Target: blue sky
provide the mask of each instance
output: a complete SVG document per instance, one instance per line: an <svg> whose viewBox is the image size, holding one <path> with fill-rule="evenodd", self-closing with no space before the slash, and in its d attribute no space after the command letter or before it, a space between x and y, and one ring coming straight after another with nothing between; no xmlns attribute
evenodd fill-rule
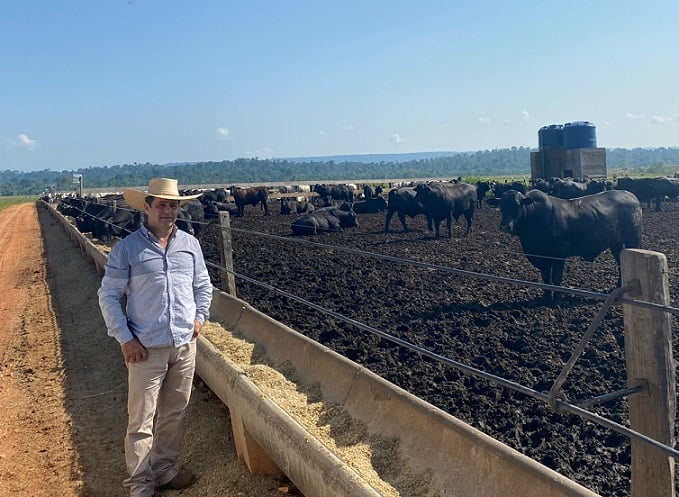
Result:
<svg viewBox="0 0 679 497"><path fill-rule="evenodd" d="M240 157L288 157L453 150L466 151L522 146L537 147L540 126L585 120L596 124L598 146L613 148L679 146L679 1L493 1L370 1L56 0L3 0L0 4L0 170L63 170L120 164L231 160Z"/></svg>

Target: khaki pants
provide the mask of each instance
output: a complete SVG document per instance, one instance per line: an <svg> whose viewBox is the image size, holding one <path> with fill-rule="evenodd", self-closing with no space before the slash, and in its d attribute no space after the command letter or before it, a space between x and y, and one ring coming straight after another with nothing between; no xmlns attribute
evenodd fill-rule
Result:
<svg viewBox="0 0 679 497"><path fill-rule="evenodd" d="M154 348L147 349L149 354L147 361L128 364L128 426L125 441L125 458L129 478L123 481L123 485L130 490L130 497L152 497L155 486L164 485L177 475L178 471L176 464L182 441L182 419L190 398L195 366L196 340L192 339L189 343L177 348L172 347Z"/></svg>

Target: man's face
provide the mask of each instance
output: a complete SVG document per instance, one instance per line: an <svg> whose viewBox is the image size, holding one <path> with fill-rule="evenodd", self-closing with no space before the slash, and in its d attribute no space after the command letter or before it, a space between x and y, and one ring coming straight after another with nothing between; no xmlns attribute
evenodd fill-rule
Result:
<svg viewBox="0 0 679 497"><path fill-rule="evenodd" d="M149 227L163 229L171 229L175 222L176 221L179 208L179 200L168 200L154 197L150 206L147 202L145 205L145 212L147 216Z"/></svg>

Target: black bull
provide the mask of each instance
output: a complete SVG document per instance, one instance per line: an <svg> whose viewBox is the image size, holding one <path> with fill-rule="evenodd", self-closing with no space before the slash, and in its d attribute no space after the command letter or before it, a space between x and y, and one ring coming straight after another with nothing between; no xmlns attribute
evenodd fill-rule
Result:
<svg viewBox="0 0 679 497"><path fill-rule="evenodd" d="M291 229L294 235L313 235L325 232L332 232L341 231L345 228L357 227L358 223L356 213L350 209L330 207L328 208L322 208L303 215L291 224Z"/></svg>
<svg viewBox="0 0 679 497"><path fill-rule="evenodd" d="M425 212L424 206L415 198L415 190L411 187L399 187L391 190L388 195L387 211L385 225L385 232L389 232L389 228L392 217L396 212L405 232L409 230L406 223L406 216L413 218L418 215L425 214L427 218L427 223L429 231L433 229L431 216Z"/></svg>
<svg viewBox="0 0 679 497"><path fill-rule="evenodd" d="M613 190L569 200L549 196L538 190L531 190L525 195L511 189L499 199L492 199L491 205L498 205L502 215L500 230L519 237L524 253L531 264L540 270L544 284L561 285L566 257L579 256L591 262L608 247L611 251L619 267L622 248L640 248L642 233L642 208L637 198L629 192ZM545 298L549 301L552 297L552 291L545 291Z"/></svg>
<svg viewBox="0 0 679 497"><path fill-rule="evenodd" d="M425 184L418 184L415 189L416 193L415 199L423 204L425 213L433 219L436 239L440 237L440 222L445 219L447 223L448 235L452 239L452 219L458 220L463 214L467 223L466 236L472 231L472 222L477 200L477 193L476 186L463 183L432 182Z"/></svg>
<svg viewBox="0 0 679 497"><path fill-rule="evenodd" d="M255 206L260 203L264 211L264 215L268 215L268 189L264 186L258 186L246 188L241 188L233 186L231 190L234 201L238 209L238 217L243 217L244 213L244 209L246 205L251 205Z"/></svg>

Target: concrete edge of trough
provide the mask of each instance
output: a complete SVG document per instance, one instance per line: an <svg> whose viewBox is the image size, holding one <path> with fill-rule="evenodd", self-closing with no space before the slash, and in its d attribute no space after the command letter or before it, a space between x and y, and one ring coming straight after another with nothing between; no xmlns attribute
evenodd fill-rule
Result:
<svg viewBox="0 0 679 497"><path fill-rule="evenodd" d="M305 496L339 496L376 497L380 494L347 465L256 386L239 367L226 358L205 337L199 337L196 372L229 408L233 424L242 424L248 436L252 437L278 467L294 482ZM247 458L249 464L259 464L251 449L239 449L248 451ZM237 425L234 429L234 437L240 429Z"/></svg>

